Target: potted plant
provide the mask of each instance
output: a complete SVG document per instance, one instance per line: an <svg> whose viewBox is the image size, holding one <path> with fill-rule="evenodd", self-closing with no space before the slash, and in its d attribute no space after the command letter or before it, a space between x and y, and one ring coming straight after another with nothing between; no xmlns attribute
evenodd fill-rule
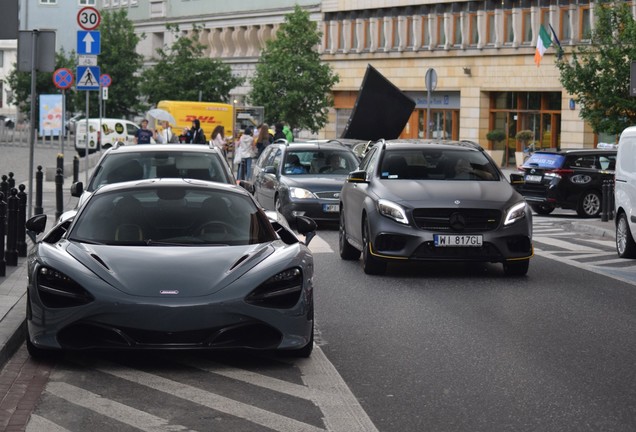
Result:
<svg viewBox="0 0 636 432"><path fill-rule="evenodd" d="M515 154L515 159L518 167L519 166L523 165L524 159L524 150L529 142L534 139L534 132L530 130L519 130L515 136L517 142L517 146Z"/></svg>
<svg viewBox="0 0 636 432"><path fill-rule="evenodd" d="M493 143L489 151L493 159L502 165L503 165L503 161L507 160L506 150L507 146L500 148L499 143L506 138L506 134L503 130L499 129L495 129L490 131L486 133L486 138Z"/></svg>

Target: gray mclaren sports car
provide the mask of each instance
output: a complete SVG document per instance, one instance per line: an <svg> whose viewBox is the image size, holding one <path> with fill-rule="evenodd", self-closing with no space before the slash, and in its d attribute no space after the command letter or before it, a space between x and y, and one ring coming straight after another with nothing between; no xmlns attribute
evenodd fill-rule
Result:
<svg viewBox="0 0 636 432"><path fill-rule="evenodd" d="M304 243L285 225L268 217L248 192L238 186L186 179L150 179L102 186L78 209L75 216L58 224L38 239L46 225L46 215L37 215L27 221L27 232L35 244L30 252L28 265L27 346L30 355L43 357L65 350L229 349L277 350L304 357L310 356L313 345L313 258L307 246L316 228L315 221L301 216L296 222L298 232L306 236Z"/></svg>

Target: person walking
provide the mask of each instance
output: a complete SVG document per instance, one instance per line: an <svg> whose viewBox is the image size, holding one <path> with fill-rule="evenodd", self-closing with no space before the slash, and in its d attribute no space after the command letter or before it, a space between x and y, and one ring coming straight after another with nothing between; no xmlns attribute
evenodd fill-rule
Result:
<svg viewBox="0 0 636 432"><path fill-rule="evenodd" d="M192 122L192 127L186 131L185 136L186 134L186 143L197 144L207 144L207 140L204 132L200 125L199 119L194 119Z"/></svg>
<svg viewBox="0 0 636 432"><path fill-rule="evenodd" d="M226 155L227 145L227 140L225 136L225 130L223 125L217 125L213 131L211 137L210 145L217 147L221 151L224 156Z"/></svg>
<svg viewBox="0 0 636 432"><path fill-rule="evenodd" d="M175 134L174 134L169 122L167 121L161 121L162 129L159 133L156 134L156 139L157 143L167 144L170 143L179 143L179 137Z"/></svg>
<svg viewBox="0 0 636 432"><path fill-rule="evenodd" d="M235 150L240 156L240 161L239 161L237 178L240 180L248 180L251 174L251 166L252 160L256 155L257 152L253 135L253 130L251 127L247 127L244 133L241 137Z"/></svg>
<svg viewBox="0 0 636 432"><path fill-rule="evenodd" d="M257 153L256 157L259 157L263 150L270 144L270 140L269 127L267 124L263 123L259 128L258 134L256 138L256 143Z"/></svg>
<svg viewBox="0 0 636 432"><path fill-rule="evenodd" d="M138 129L136 133L134 138L135 144L149 144L153 142L154 131L148 128L148 119L143 119L140 124L140 129Z"/></svg>
<svg viewBox="0 0 636 432"><path fill-rule="evenodd" d="M275 124L275 132L273 137L273 141L276 141L280 139L285 139L286 141L286 136L284 132L283 131L284 124L281 122L279 122Z"/></svg>
<svg viewBox="0 0 636 432"><path fill-rule="evenodd" d="M293 132L288 124L285 124L282 130L285 135L287 141L289 142L293 142L294 140Z"/></svg>

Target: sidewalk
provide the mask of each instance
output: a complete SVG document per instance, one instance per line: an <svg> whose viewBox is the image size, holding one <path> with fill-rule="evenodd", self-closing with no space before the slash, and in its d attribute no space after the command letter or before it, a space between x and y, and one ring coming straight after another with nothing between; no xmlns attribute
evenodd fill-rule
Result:
<svg viewBox="0 0 636 432"><path fill-rule="evenodd" d="M26 257L19 257L17 267L7 267L6 277L0 277L0 369L21 345L24 341L25 335L25 321L27 274ZM612 220L604 222L599 219L579 219L571 223L567 222L567 228L573 231L583 232L613 239L615 238L615 228ZM49 218L49 227L51 227L55 216L55 181L45 181L43 185L43 204L44 212ZM76 205L77 198L70 197L69 189L73 179L66 178L63 188L64 198L64 209L71 209ZM79 180L84 182L84 174L80 173ZM91 160L91 167L95 164L97 159Z"/></svg>
<svg viewBox="0 0 636 432"><path fill-rule="evenodd" d="M18 257L18 266L6 266L6 276L0 278L0 369L24 342L25 334L26 295L27 279L27 257ZM43 184L42 205L44 214L48 216L47 228L52 227L55 220L56 207L55 182L45 180ZM74 208L78 199L70 196L70 187L72 183L72 176L65 178L63 186L63 206L65 210ZM88 159L90 167L94 166L101 154L96 154ZM85 182L85 174L80 171L79 181ZM65 173L72 173L72 167L65 166ZM27 236L28 247L32 246ZM82 162L80 168L85 167Z"/></svg>

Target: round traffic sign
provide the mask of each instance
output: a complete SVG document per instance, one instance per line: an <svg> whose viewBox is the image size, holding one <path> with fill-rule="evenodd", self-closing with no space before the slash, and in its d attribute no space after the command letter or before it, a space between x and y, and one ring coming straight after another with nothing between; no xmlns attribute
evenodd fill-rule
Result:
<svg viewBox="0 0 636 432"><path fill-rule="evenodd" d="M103 87L108 87L111 85L112 81L112 80L109 74L101 74L100 77L100 85Z"/></svg>
<svg viewBox="0 0 636 432"><path fill-rule="evenodd" d="M84 30L95 30L100 25L101 19L100 13L97 9L93 7L87 6L79 10L77 17L77 21L79 26Z"/></svg>
<svg viewBox="0 0 636 432"><path fill-rule="evenodd" d="M427 90L432 91L436 89L437 83L437 74L435 69L431 68L429 68L426 73L425 78L425 82Z"/></svg>
<svg viewBox="0 0 636 432"><path fill-rule="evenodd" d="M70 69L66 68L59 68L54 72L53 77L53 81L55 86L60 89L67 89L71 87L73 83L74 79L73 73Z"/></svg>

